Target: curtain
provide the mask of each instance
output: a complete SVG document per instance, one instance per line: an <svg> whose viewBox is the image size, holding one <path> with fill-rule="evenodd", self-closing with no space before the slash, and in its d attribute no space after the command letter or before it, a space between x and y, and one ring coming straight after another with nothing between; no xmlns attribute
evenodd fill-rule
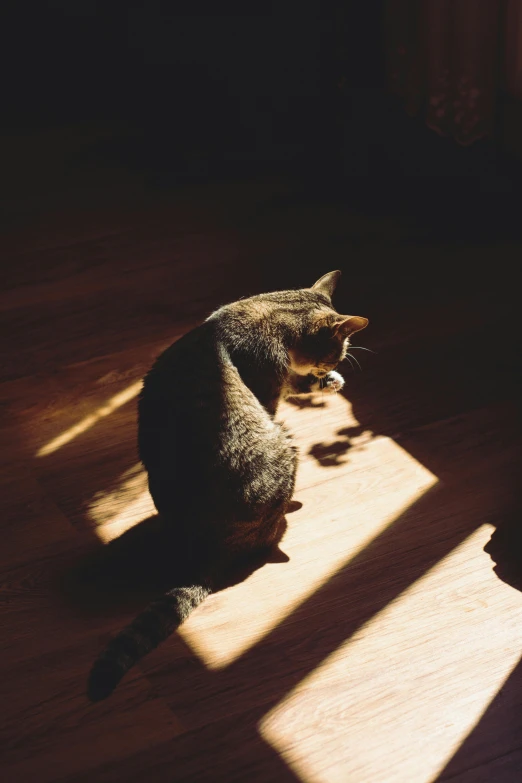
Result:
<svg viewBox="0 0 522 783"><path fill-rule="evenodd" d="M522 0L386 0L385 31L387 45L387 65L389 90L400 99L410 115L423 115L428 126L441 135L453 137L460 144L467 145L493 132L498 99L502 91L522 100Z"/></svg>

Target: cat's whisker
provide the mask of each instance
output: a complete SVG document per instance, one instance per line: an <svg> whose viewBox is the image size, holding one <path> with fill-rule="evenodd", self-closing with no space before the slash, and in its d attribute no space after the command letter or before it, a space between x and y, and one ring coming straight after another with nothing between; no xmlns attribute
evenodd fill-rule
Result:
<svg viewBox="0 0 522 783"><path fill-rule="evenodd" d="M350 350L356 349L360 350L364 350L370 352L375 355L378 353L370 349L360 346L350 346Z"/></svg>
<svg viewBox="0 0 522 783"><path fill-rule="evenodd" d="M359 369L362 373L362 368L360 364L356 358L356 357L351 356L351 354L347 354L347 358L350 357L354 360L359 368Z"/></svg>
<svg viewBox="0 0 522 783"><path fill-rule="evenodd" d="M349 354L347 354L345 358L348 360L351 366L352 370L354 370L355 372L355 368L352 362ZM353 356L352 358L354 358Z"/></svg>

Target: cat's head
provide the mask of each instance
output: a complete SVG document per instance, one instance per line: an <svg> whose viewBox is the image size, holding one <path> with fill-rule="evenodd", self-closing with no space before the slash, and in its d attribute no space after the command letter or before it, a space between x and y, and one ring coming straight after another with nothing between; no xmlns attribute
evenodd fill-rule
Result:
<svg viewBox="0 0 522 783"><path fill-rule="evenodd" d="M311 308L305 317L299 319L299 328L296 332L296 338L289 352L291 370L300 375L313 375L320 378L335 369L340 361L345 358L350 342L351 335L365 328L368 324L368 318L357 316L339 315L332 306L331 298L341 274L339 270L325 274L309 289L304 289L303 294L308 294Z"/></svg>

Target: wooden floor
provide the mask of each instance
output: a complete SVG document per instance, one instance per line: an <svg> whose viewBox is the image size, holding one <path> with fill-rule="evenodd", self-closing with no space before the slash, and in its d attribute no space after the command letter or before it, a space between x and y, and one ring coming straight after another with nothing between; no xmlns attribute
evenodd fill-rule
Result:
<svg viewBox="0 0 522 783"><path fill-rule="evenodd" d="M0 778L7 783L62 781L154 781L354 783L513 782L522 780L522 599L520 575L519 415L515 369L519 353L510 283L501 273L521 256L517 243L443 245L416 235L406 222L356 216L343 207L301 199L287 183L262 183L179 189L167 199L119 208L59 210L5 233L2 242L2 366L1 537ZM340 310L368 316L372 325L357 342L377 353L356 352L363 372L345 367L346 394L283 407L281 414L295 433L302 457L296 498L303 506L291 515L284 546L290 562L266 565L246 581L208 599L175 636L135 669L107 702L91 705L84 694L88 668L106 639L139 610L160 585L153 511L135 448L135 399L140 379L158 352L223 302L257 291L308 284L334 267L345 272L337 301ZM134 535L118 536L135 524Z"/></svg>

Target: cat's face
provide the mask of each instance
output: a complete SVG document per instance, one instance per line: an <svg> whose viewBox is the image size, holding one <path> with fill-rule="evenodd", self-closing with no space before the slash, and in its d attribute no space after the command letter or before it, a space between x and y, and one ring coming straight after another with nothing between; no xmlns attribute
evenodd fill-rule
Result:
<svg viewBox="0 0 522 783"><path fill-rule="evenodd" d="M352 334L365 328L368 324L368 319L358 316L344 316L339 314L325 303L324 307L314 307L296 343L289 352L291 370L300 375L306 375L311 374L319 378L326 376L329 372L333 371L346 356ZM324 276L313 286L311 290L325 295L329 301L341 272L331 272Z"/></svg>
<svg viewBox="0 0 522 783"><path fill-rule="evenodd" d="M336 368L339 363L345 358L350 342L350 335L364 328L368 323L367 319L355 316L349 317L343 317L333 312L328 314L319 312L310 326L310 331L305 332L294 347L289 351L290 361L290 369L301 376L311 374L320 379Z"/></svg>

